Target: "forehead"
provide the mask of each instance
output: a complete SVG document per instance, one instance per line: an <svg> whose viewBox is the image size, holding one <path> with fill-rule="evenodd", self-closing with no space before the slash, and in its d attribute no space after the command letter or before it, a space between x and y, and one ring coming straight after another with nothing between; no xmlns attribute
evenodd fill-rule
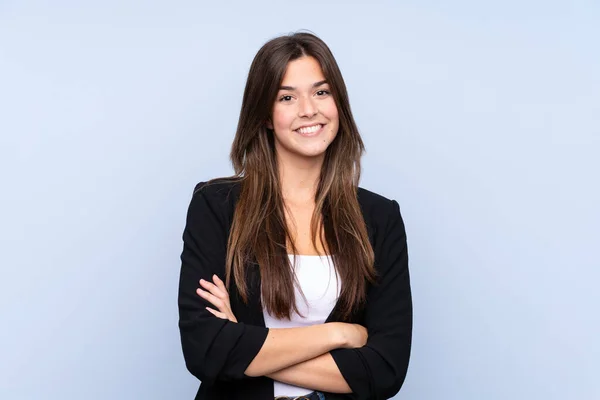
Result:
<svg viewBox="0 0 600 400"><path fill-rule="evenodd" d="M306 86L311 85L315 82L321 81L325 79L322 69L318 61L314 57L306 56L289 62L281 84L287 86Z"/></svg>

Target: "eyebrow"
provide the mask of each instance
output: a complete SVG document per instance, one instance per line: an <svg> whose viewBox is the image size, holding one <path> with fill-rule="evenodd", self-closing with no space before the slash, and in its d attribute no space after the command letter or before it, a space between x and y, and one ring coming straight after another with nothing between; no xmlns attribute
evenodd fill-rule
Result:
<svg viewBox="0 0 600 400"><path fill-rule="evenodd" d="M312 88L315 88L327 83L327 80L323 80L317 82L312 85ZM296 90L296 88L292 86L282 86L281 85L280 90L287 90L292 91Z"/></svg>

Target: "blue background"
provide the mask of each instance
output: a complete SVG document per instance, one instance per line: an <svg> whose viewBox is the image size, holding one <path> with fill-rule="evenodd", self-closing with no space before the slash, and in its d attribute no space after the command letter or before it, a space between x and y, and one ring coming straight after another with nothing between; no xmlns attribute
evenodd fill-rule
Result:
<svg viewBox="0 0 600 400"><path fill-rule="evenodd" d="M596 1L475 1L273 2L131 1L0 1L0 399L192 399L199 383L185 369L178 337L176 297L184 216L195 182L232 173L227 154L234 134L247 72L254 54L267 39L303 28L319 34L333 50L346 80L353 110L367 146L361 186L398 200L407 226L414 297L414 345L408 377L397 399L430 400L600 399L600 334L600 245L600 4Z"/></svg>

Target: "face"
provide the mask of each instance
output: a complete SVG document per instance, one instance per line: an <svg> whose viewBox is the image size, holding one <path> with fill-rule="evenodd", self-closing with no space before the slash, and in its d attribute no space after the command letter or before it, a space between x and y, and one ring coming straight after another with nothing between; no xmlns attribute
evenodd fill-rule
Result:
<svg viewBox="0 0 600 400"><path fill-rule="evenodd" d="M309 159L322 159L327 148L337 135L339 124L338 111L328 83L326 81L319 63L314 57L303 57L289 62L273 107L272 120L266 125L274 131L276 152L279 158L284 160L290 157Z"/></svg>

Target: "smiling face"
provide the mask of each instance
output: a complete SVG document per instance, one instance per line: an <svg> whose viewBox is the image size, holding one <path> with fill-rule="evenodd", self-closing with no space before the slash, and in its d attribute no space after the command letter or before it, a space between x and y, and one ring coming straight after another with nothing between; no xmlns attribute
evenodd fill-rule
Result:
<svg viewBox="0 0 600 400"><path fill-rule="evenodd" d="M338 111L328 83L325 78L319 63L314 57L305 56L289 62L273 107L272 120L266 125L274 131L276 153L280 161L293 158L322 160L327 148L337 135L339 124Z"/></svg>

